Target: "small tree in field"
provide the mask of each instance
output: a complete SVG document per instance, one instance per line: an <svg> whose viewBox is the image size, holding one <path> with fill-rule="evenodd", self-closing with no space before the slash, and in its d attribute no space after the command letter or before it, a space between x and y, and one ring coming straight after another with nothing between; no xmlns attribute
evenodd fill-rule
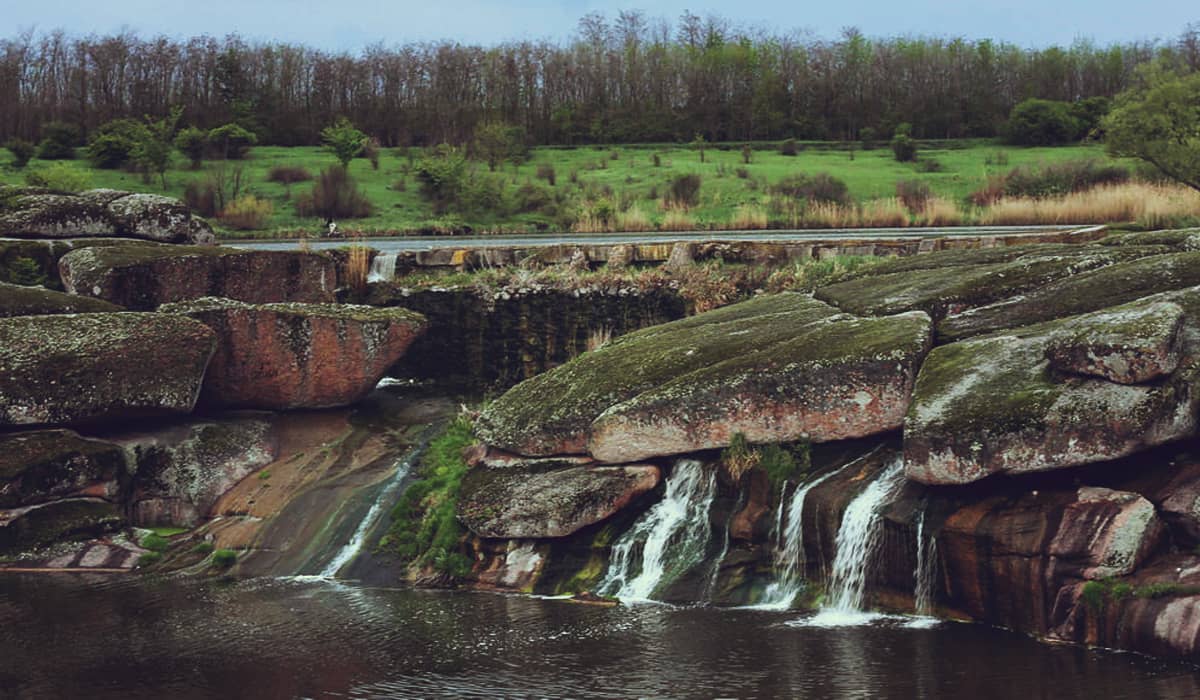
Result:
<svg viewBox="0 0 1200 700"><path fill-rule="evenodd" d="M14 167L18 169L24 168L36 153L36 146L30 142L17 138L9 140L4 147L12 154Z"/></svg>
<svg viewBox="0 0 1200 700"><path fill-rule="evenodd" d="M322 140L326 150L332 153L344 169L348 169L350 162L356 157L362 153L370 138L366 134L359 130L345 117L339 117L333 124L322 130Z"/></svg>
<svg viewBox="0 0 1200 700"><path fill-rule="evenodd" d="M197 170L201 167L205 151L208 145L208 136L206 132L193 126L181 130L175 137L174 145L184 156L188 158L192 169Z"/></svg>
<svg viewBox="0 0 1200 700"><path fill-rule="evenodd" d="M697 132L691 144L693 148L699 153L699 159L701 163L705 163L705 151L707 143L703 135Z"/></svg>
<svg viewBox="0 0 1200 700"><path fill-rule="evenodd" d="M136 163L148 173L154 173L159 176L162 188L166 190L166 181L165 174L170 165L176 127L181 114L181 108L175 107L168 116L156 121L147 118L146 129L141 139L136 145L131 155Z"/></svg>
<svg viewBox="0 0 1200 700"><path fill-rule="evenodd" d="M896 161L903 162L909 162L916 160L917 150L917 142L910 137L911 125L907 123L902 123L897 126L890 144Z"/></svg>
<svg viewBox="0 0 1200 700"><path fill-rule="evenodd" d="M475 129L474 148L476 156L486 162L490 171L495 171L497 167L507 160L518 164L523 161L528 150L525 133L522 128L501 122L488 122Z"/></svg>
<svg viewBox="0 0 1200 700"><path fill-rule="evenodd" d="M1102 121L1107 149L1112 155L1134 157L1146 162L1168 177L1200 192L1200 73L1181 76L1152 64L1138 71L1139 84L1118 96L1110 113Z"/></svg>

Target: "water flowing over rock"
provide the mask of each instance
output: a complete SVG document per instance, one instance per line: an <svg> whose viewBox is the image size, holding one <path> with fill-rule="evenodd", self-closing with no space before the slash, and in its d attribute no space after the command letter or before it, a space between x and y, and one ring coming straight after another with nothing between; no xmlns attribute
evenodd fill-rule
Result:
<svg viewBox="0 0 1200 700"><path fill-rule="evenodd" d="M470 471L464 479L458 509L459 519L473 532L482 537L495 538L534 538L565 537L585 527L605 520L657 486L661 478L659 467L653 465L583 466L552 460L535 460L501 467L478 466Z"/></svg>
<svg viewBox="0 0 1200 700"><path fill-rule="evenodd" d="M74 313L89 313L122 311L120 307L102 300L61 293L39 287L32 287L13 285L0 282L0 318L22 316Z"/></svg>
<svg viewBox="0 0 1200 700"><path fill-rule="evenodd" d="M412 311L352 305L310 304L248 304L228 299L204 298L197 301L163 305L159 310L165 314L185 316L209 326L218 335L217 349L204 380L202 403L215 406L279 409L332 407L354 403L367 395L425 327L424 317Z"/></svg>
<svg viewBox="0 0 1200 700"><path fill-rule="evenodd" d="M1112 459L1192 435L1196 428L1196 413L1200 398L1195 386L1198 364L1195 339L1200 315L1189 312L1185 330L1179 330L1181 306L1193 309L1200 303L1200 289L1145 299L1108 310L938 347L928 355L917 379L912 406L904 427L907 477L932 485L972 482L997 472L1017 473L1048 470ZM1186 341L1186 354L1180 359L1177 343ZM1128 382L1140 379L1156 380L1149 383L1118 383L1108 378ZM1183 332L1185 341L1175 340Z"/></svg>
<svg viewBox="0 0 1200 700"><path fill-rule="evenodd" d="M619 463L726 446L737 432L756 443L783 442L804 438L817 442L869 435L899 428L907 407L915 371L931 343L929 317L919 312L868 320L840 313L828 305L799 294L770 295L631 334L513 388L484 411L476 428L483 441L510 451L533 456L589 452L602 461Z"/></svg>
<svg viewBox="0 0 1200 700"><path fill-rule="evenodd" d="M250 303L298 302L303 303L334 303L337 278L334 260L319 253L296 251L253 251L205 246L126 245L86 248L70 252L59 259L59 269L64 287L70 293L99 298L130 309L152 310L165 303L197 299L208 296L229 298Z"/></svg>
<svg viewBox="0 0 1200 700"><path fill-rule="evenodd" d="M62 193L32 188L0 187L0 233L9 236L31 238L75 238L88 236L137 238L166 243L212 244L215 240L211 227L202 219L193 216L189 208L177 199L153 194L142 194L113 190L91 190L75 194Z"/></svg>
<svg viewBox="0 0 1200 700"><path fill-rule="evenodd" d="M0 426L64 424L162 414L190 412L195 405L206 367L216 345L216 335L202 324L187 318L155 314L98 313L19 317L0 320Z"/></svg>

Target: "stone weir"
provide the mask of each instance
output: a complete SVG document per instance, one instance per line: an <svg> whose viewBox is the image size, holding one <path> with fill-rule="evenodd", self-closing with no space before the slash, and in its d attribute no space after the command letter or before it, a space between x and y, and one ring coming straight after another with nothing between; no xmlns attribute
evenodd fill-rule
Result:
<svg viewBox="0 0 1200 700"><path fill-rule="evenodd" d="M949 251L893 260L809 295L773 294L630 334L518 385L488 405L474 424L479 440L457 504L477 585L535 591L789 607L822 602L823 620L880 609L981 621L1047 638L1200 660L1200 467L1197 419L1200 408L1200 261L1192 250L1200 230L1109 237L1102 244Z"/></svg>

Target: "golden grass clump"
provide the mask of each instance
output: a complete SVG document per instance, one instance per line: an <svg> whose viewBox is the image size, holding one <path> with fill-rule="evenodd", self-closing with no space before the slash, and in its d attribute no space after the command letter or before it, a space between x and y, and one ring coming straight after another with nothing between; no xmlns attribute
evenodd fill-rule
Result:
<svg viewBox="0 0 1200 700"><path fill-rule="evenodd" d="M671 208L666 211L660 224L660 230L667 231L687 231L696 229L696 222L694 218L684 210L675 208Z"/></svg>
<svg viewBox="0 0 1200 700"><path fill-rule="evenodd" d="M370 268L371 249L359 240L355 240L350 246L347 261L347 283L354 290L360 293L365 292Z"/></svg>
<svg viewBox="0 0 1200 700"><path fill-rule="evenodd" d="M217 216L220 222L226 227L238 230L255 230L264 228L268 220L273 213L273 206L270 201L260 199L251 195L242 195L225 207Z"/></svg>
<svg viewBox="0 0 1200 700"><path fill-rule="evenodd" d="M1084 191L1051 198L1004 197L998 200L990 207L983 209L978 216L978 224L989 225L1087 224L1094 223L1139 222L1153 226L1169 225L1171 221L1200 216L1200 192L1182 186L1140 183L1125 183L1099 187Z"/></svg>
<svg viewBox="0 0 1200 700"><path fill-rule="evenodd" d="M758 230L767 229L769 224L767 211L756 204L742 204L737 207L728 224L731 229L752 230Z"/></svg>

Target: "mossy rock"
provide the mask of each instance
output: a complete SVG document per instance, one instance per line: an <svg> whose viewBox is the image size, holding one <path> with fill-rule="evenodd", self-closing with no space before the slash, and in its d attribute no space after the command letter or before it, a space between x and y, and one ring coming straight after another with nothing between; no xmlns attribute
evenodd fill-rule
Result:
<svg viewBox="0 0 1200 700"><path fill-rule="evenodd" d="M934 260L915 260L899 271L881 273L877 268L865 276L818 289L814 296L848 312L869 315L883 315L915 310L925 311L937 319L966 308L981 306L1029 292L1060 279L1162 251L1158 249L1141 247L1109 248L1094 246L1065 246L1054 246L1055 252L1031 252L1009 260L987 263L955 264L955 260L971 259L964 256L946 256L945 265L937 265L939 253L920 257Z"/></svg>
<svg viewBox="0 0 1200 700"><path fill-rule="evenodd" d="M114 504L96 499L68 499L0 513L0 554L11 555L36 549L62 541L84 539L98 536L121 528L125 522L118 508Z"/></svg>
<svg viewBox="0 0 1200 700"><path fill-rule="evenodd" d="M212 244L215 240L212 230L203 220L193 216L188 208L179 200L161 195L136 193L111 190L93 190L81 193L67 193L29 188L5 188L0 194L0 232L13 237L56 239L101 236L127 237L169 243Z"/></svg>
<svg viewBox="0 0 1200 700"><path fill-rule="evenodd" d="M937 324L938 341L951 341L1095 311L1123 304L1158 293L1200 285L1200 252L1157 255L1115 264L1068 277L1027 292L1020 297L973 309L944 319Z"/></svg>
<svg viewBox="0 0 1200 700"><path fill-rule="evenodd" d="M124 473L126 466L124 451L114 443L84 438L69 430L39 430L0 435L0 508L11 508L38 503L63 496L100 482L114 482Z"/></svg>
<svg viewBox="0 0 1200 700"><path fill-rule="evenodd" d="M17 317L0 320L0 426L62 424L160 414L190 412L195 404L206 367L215 349L216 335L202 324L186 318L162 314L96 313Z"/></svg>
<svg viewBox="0 0 1200 700"><path fill-rule="evenodd" d="M109 312L122 311L121 307L102 300L62 293L38 287L29 287L0 283L0 318L37 315Z"/></svg>
<svg viewBox="0 0 1200 700"><path fill-rule="evenodd" d="M1200 227L1189 229L1141 232L1112 235L1098 242L1101 246L1144 246L1148 245L1165 246L1180 251L1195 251L1200 250Z"/></svg>
<svg viewBox="0 0 1200 700"><path fill-rule="evenodd" d="M853 277L864 277L954 267L1008 263L1025 257L1086 256L1095 249L1090 245L1072 244L1038 243L1028 244L1002 245L986 248L959 248L886 259L875 265L866 266L854 272ZM1146 255L1171 251L1165 246L1157 249L1149 248L1141 252Z"/></svg>

